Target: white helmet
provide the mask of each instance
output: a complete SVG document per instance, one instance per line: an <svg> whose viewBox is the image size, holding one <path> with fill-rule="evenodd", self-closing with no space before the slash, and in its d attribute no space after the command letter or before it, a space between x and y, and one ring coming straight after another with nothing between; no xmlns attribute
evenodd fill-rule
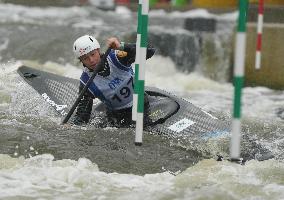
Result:
<svg viewBox="0 0 284 200"><path fill-rule="evenodd" d="M93 37L89 35L85 35L80 37L74 42L73 46L73 50L76 57L78 58L96 49L99 49L100 47L100 45L98 41Z"/></svg>

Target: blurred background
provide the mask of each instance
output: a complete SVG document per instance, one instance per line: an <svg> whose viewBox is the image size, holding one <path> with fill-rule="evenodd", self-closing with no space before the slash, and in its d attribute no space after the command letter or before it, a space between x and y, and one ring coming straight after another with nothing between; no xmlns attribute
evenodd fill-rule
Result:
<svg viewBox="0 0 284 200"><path fill-rule="evenodd" d="M149 42L159 49L156 53L169 57L176 63L179 70L186 72L198 71L207 77L220 82L227 82L232 80L232 71L234 56L234 41L236 26L238 4L238 0L150 0ZM11 20L15 17L22 18L26 17L24 11L15 11L20 7L3 7L3 4L10 4L34 7L70 7L70 11L69 16L61 17L65 11L58 15L58 21L62 21L61 25L66 24L58 28L62 34L56 33L52 35L53 41L30 42L35 44L34 49L28 45L29 50L25 52L27 42L34 33L28 34L27 38L16 42L20 46L18 50L14 50L13 42L7 43L9 51L2 51L2 59L7 61L12 58L19 59L35 59L33 55L38 57L42 61L48 58L58 61L66 61L67 55L69 60L72 52L68 49L64 49L67 41L72 40L82 32L90 32L90 28L94 28L92 32L99 37L103 37L103 31L108 26L114 26L113 35L119 36L123 40L131 42L135 42L135 36L136 17L135 13L137 9L138 1L128 0L60 0L54 1L50 0L1 0L2 6L2 28L6 29L5 26L11 28L12 24L4 23L5 17L5 12L8 8L13 10L10 14ZM262 51L261 70L254 70L257 33L258 0L249 0L249 6L247 32L246 71L245 77L247 86L264 86L275 89L284 89L284 62L283 58L284 50L284 46L279 44L284 43L284 1L280 0L265 0L263 35L262 42ZM93 22L89 13L98 14L99 18L104 17L98 13L115 11L120 12L121 20L126 24L125 28L118 26L115 28L116 23L110 24L116 20L106 20L107 24L94 24L99 22ZM38 45L54 46L58 53L45 52L45 57L39 55L39 51L32 53L32 49L35 50ZM71 11L77 6L86 7L85 15L76 16L76 11ZM81 31L74 27L68 30L62 30L68 24L73 23L74 19L79 27L85 23L84 27L80 27ZM132 20L126 17L123 11L123 7L128 9L132 12L131 16ZM55 40L59 40L64 41L64 45L55 46L59 44ZM46 23L51 16L42 16L43 19ZM177 35L169 32L174 29L179 30ZM5 42L2 35L0 42L3 46ZM91 10L95 7L98 8L98 11ZM87 24L83 21L89 17ZM57 23L55 17L53 23ZM34 35L34 41L38 38ZM79 26L80 18L82 23ZM47 31L52 31L50 27ZM44 30L42 34L47 34ZM166 13L172 13L167 16ZM13 34L22 34L19 32ZM67 40L61 37L68 38Z"/></svg>

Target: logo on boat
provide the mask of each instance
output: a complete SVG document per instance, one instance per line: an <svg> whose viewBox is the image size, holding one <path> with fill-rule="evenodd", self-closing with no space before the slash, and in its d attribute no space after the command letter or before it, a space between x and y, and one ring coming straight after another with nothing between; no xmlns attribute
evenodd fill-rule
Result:
<svg viewBox="0 0 284 200"><path fill-rule="evenodd" d="M192 121L186 118L184 118L179 121L173 124L169 127L168 127L169 129L178 133L182 131L195 123L195 122Z"/></svg>
<svg viewBox="0 0 284 200"><path fill-rule="evenodd" d="M52 106L55 107L56 111L60 112L63 116L67 114L63 109L67 107L67 105L59 105L57 104L52 100L50 98L46 93L43 93L42 96L45 100L47 102Z"/></svg>

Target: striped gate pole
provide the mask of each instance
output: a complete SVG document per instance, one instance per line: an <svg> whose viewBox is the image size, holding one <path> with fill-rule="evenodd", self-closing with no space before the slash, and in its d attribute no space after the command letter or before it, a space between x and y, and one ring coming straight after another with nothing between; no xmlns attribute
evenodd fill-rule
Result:
<svg viewBox="0 0 284 200"><path fill-rule="evenodd" d="M232 133L230 151L231 161L240 160L240 150L241 128L241 98L242 90L244 79L244 67L245 61L246 39L246 18L247 14L248 0L239 0L239 9L238 28L238 32L236 36L235 54L234 69L234 107L233 112Z"/></svg>
<svg viewBox="0 0 284 200"><path fill-rule="evenodd" d="M256 50L255 67L256 69L260 69L261 65L261 55L262 41L263 23L264 4L264 0L259 0L258 9L258 15L257 32L257 43Z"/></svg>
<svg viewBox="0 0 284 200"><path fill-rule="evenodd" d="M135 79L134 84L135 82L133 100L132 118L136 123L135 145L141 146L142 144L143 127L144 105L144 99L145 71L146 59L147 45L148 23L149 0L139 0L138 13L138 19L137 34L136 47L135 70Z"/></svg>

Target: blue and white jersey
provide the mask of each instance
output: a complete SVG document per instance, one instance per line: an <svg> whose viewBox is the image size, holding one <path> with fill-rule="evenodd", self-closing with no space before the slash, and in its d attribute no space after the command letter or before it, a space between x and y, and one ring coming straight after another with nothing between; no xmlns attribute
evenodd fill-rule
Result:
<svg viewBox="0 0 284 200"><path fill-rule="evenodd" d="M97 98L99 98L109 109L113 110L117 110L131 107L133 102L132 103L133 97L133 79L134 75L133 70L131 66L126 66L120 63L118 59L117 54L118 50L111 50L107 58L107 61L110 68L110 74L106 77L97 74L93 81L90 85L88 90ZM85 85L93 73L88 70L90 69L85 67L80 79L81 83Z"/></svg>

